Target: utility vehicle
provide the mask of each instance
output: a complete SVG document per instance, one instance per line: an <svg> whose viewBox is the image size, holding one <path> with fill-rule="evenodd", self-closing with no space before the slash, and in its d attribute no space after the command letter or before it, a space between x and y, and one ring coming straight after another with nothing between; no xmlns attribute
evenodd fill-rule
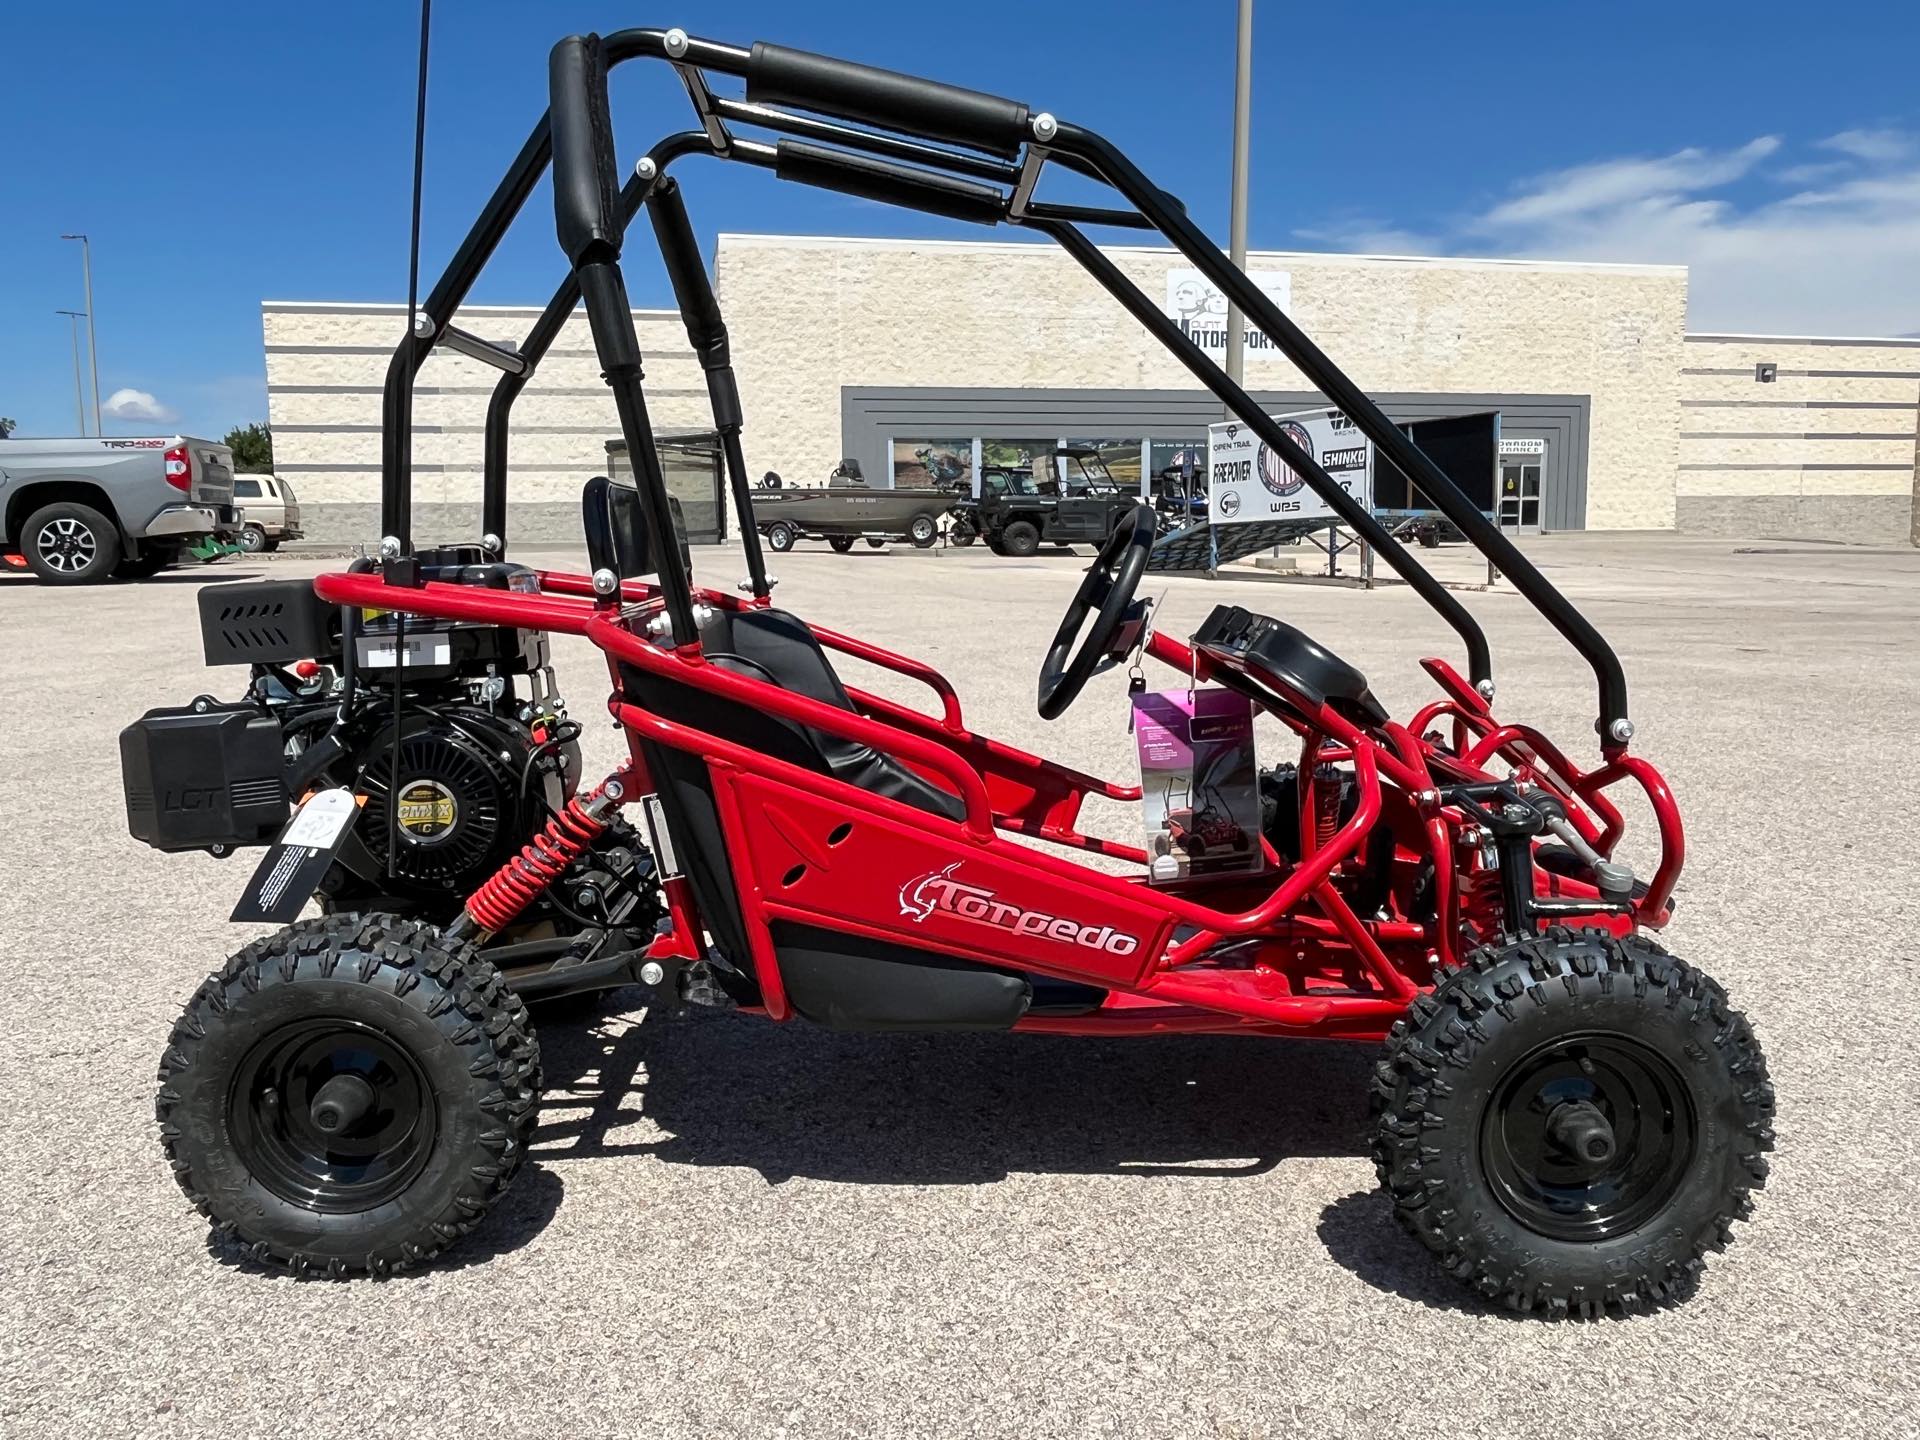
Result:
<svg viewBox="0 0 1920 1440"><path fill-rule="evenodd" d="M1658 768L1633 752L1626 675L1605 640L1155 183L1098 133L1012 100L765 43L743 49L669 29L563 39L550 56L551 105L397 347L386 384L380 558L260 599L332 630L379 620L387 664L340 679L358 706L383 689L391 768L334 771L391 857L463 831L407 748L413 716L454 748L500 724L501 682L541 675L546 631L588 639L606 658L629 757L604 779L521 759L513 776L543 787L493 833L524 829L527 843L469 890L391 909L374 876L343 906L248 944L191 996L163 1052L157 1112L167 1156L184 1191L248 1255L343 1277L421 1263L477 1226L523 1164L538 1112L540 1051L522 996L542 986L641 983L672 999L848 1029L992 1030L1108 1037L1206 1033L1382 1046L1371 1086L1371 1153L1394 1212L1446 1270L1479 1294L1525 1312L1596 1315L1682 1297L1765 1181L1773 1101L1759 1044L1718 984L1650 938L1668 920L1685 850L1679 806ZM1226 686L1298 740L1298 761L1262 781L1272 812L1259 871L1151 884L1146 850L1080 829L1085 799L1140 800L1138 785L1097 778L970 729L956 689L932 667L777 609L755 529L726 333L671 168L696 157L971 222L1017 224L1054 240L1331 505L1460 635L1466 663L1423 659L1435 696L1404 721L1389 715L1354 665L1282 620L1223 604L1185 637L1156 628L1136 592L1157 527L1145 505L1103 540L1038 667L1037 716L1058 720L1103 665L1151 659L1172 686ZM1086 237L1087 226L1157 230L1411 477L1590 664L1597 683L1597 756L1583 761L1526 721L1497 713L1490 647L1474 618ZM506 417L527 376L582 299L634 464L633 488L593 478L583 492L586 573L536 572L507 559ZM697 585L672 527L621 265L629 221L645 209L708 381L745 549L745 590ZM409 449L413 377L444 344L497 364L479 542L427 547L413 535ZM517 350L457 330L458 306L549 162L567 278ZM262 811L314 782L247 769L285 729L242 711L133 736L161 798L192 787L202 808L240 798L222 775L244 771ZM543 963L490 950L596 858L625 809L644 819L656 868ZM608 69L639 57L674 67L698 122L655 143L621 186L607 104ZM855 656L925 685L930 712L845 685L830 657ZM467 707L414 701L411 675L485 652ZM1646 875L1622 860L1618 789L1638 791L1654 821ZM1048 201L1039 184L1057 166L1110 187L1111 207ZM635 911L656 875L663 913ZM335 738L323 711L309 746Z"/></svg>
<svg viewBox="0 0 1920 1440"><path fill-rule="evenodd" d="M1042 543L1058 545L1101 544L1129 519L1139 497L1116 482L1097 449L1069 445L1035 459L1033 468L983 466L979 498L956 506L951 539L962 546L980 538L997 554L1022 558L1035 554Z"/></svg>

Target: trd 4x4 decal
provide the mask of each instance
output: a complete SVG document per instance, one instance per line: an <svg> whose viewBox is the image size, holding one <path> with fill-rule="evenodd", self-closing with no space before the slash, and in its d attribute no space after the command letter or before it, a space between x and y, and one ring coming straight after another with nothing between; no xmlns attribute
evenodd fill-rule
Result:
<svg viewBox="0 0 1920 1440"><path fill-rule="evenodd" d="M927 873L906 882L899 891L901 913L919 923L936 911L1018 935L1046 938L1122 956L1134 954L1141 944L1136 936L1106 926L1087 926L1037 910L1030 910L999 900L991 889L959 880L955 874L963 862L955 862L941 870Z"/></svg>

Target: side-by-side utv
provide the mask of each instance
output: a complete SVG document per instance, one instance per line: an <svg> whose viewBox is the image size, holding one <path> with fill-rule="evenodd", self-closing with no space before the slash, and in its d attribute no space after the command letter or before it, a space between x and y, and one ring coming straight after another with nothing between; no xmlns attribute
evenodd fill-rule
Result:
<svg viewBox="0 0 1920 1440"><path fill-rule="evenodd" d="M164 1048L157 1111L165 1152L185 1193L245 1255L340 1277L425 1262L480 1224L524 1160L539 1103L540 1055L524 997L637 982L672 1000L851 1030L990 1030L1113 1038L1202 1033L1347 1040L1382 1047L1371 1087L1373 1159L1399 1219L1451 1275L1490 1300L1548 1316L1626 1311L1683 1297L1765 1182L1774 1103L1759 1045L1718 984L1657 945L1685 856L1680 809L1660 771L1635 753L1623 668L1597 631L1156 184L1099 134L1012 100L769 44L740 48L665 29L563 39L550 56L551 104L395 351L386 383L380 557L304 583L222 587L206 613L210 656L252 664L249 694L150 714L124 740L135 834L176 849L273 843L248 895L319 899L322 911L245 947L195 991ZM1423 659L1435 697L1404 721L1388 714L1354 665L1281 619L1222 604L1187 636L1158 630L1137 590L1157 528L1144 504L1104 540L1038 665L1037 717L1058 720L1098 669L1151 657L1174 685L1235 690L1298 740L1298 760L1261 778L1260 866L1155 881L1147 850L1081 832L1085 799L1140 800L1137 784L1099 779L971 729L956 690L933 668L775 607L753 516L728 337L671 169L696 157L962 221L1020 226L1058 243L1448 621L1466 660ZM1497 712L1489 644L1471 615L1087 238L1088 226L1158 231L1444 512L1587 661L1597 680L1596 757ZM582 497L587 573L540 572L508 559L508 412L526 379L582 299L634 467L633 487L592 479ZM749 572L743 590L697 584L674 533L621 265L630 223L645 210L708 381ZM437 346L500 368L486 435L483 537L426 546L412 532L410 454L412 381ZM550 164L567 279L517 350L454 325L475 278ZM584 777L546 665L548 632L587 638L604 655L629 758L606 777ZM635 58L665 62L691 96L697 124L652 146L622 186L607 107L608 70ZM848 686L834 662L849 655L925 685L927 710ZM1619 788L1640 792L1654 820L1644 874L1622 860ZM1050 202L1040 184L1056 168L1108 186L1111 207Z"/></svg>

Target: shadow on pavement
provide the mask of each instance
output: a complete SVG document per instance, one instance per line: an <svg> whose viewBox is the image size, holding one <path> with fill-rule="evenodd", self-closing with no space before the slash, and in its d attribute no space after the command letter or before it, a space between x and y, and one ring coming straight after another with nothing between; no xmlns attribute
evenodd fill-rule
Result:
<svg viewBox="0 0 1920 1440"><path fill-rule="evenodd" d="M977 1184L1024 1172L1224 1177L1262 1175L1290 1156L1361 1155L1366 1080L1372 1056L1365 1047L1198 1035L1113 1041L1001 1034L845 1034L727 1014L685 1010L541 1031L547 1097L531 1153L541 1161L647 1154L672 1164L751 1167L773 1184L795 1177L873 1184Z"/></svg>

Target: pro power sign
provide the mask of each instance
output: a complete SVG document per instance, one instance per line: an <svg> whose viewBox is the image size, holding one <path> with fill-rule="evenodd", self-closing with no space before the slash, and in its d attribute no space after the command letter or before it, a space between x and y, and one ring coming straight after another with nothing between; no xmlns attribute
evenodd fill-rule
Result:
<svg viewBox="0 0 1920 1440"><path fill-rule="evenodd" d="M1246 426L1236 421L1212 424L1209 429L1210 514L1214 525L1332 517L1333 511L1307 481ZM1373 446L1339 410L1318 409L1275 416L1285 434L1363 506L1372 508Z"/></svg>

